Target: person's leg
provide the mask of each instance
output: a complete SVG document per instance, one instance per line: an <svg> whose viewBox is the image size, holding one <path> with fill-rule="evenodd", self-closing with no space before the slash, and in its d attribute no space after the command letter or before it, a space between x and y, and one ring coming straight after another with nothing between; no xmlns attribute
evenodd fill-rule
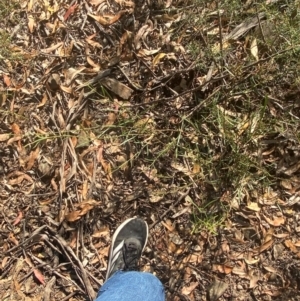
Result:
<svg viewBox="0 0 300 301"><path fill-rule="evenodd" d="M112 242L111 246L106 279L106 281L99 291L96 301L164 301L165 299L163 287L159 279L150 273L138 272L138 261L140 258L142 252L146 245L148 237L148 226L146 222L138 218L132 218L123 222L117 229L112 238Z"/></svg>
<svg viewBox="0 0 300 301"><path fill-rule="evenodd" d="M117 271L114 275L105 282L99 291L96 301L165 301L164 289L159 279L150 273L133 271Z"/></svg>

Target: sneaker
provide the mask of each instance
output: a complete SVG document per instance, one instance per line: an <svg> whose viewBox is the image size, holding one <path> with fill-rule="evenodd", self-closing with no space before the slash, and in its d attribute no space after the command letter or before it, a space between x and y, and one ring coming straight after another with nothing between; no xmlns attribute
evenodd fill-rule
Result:
<svg viewBox="0 0 300 301"><path fill-rule="evenodd" d="M106 280L110 278L117 270L129 271L130 270L138 270L138 262L145 247L147 242L148 236L148 226L146 222L139 218L134 217L126 220L118 227L113 236L111 245L107 271Z"/></svg>

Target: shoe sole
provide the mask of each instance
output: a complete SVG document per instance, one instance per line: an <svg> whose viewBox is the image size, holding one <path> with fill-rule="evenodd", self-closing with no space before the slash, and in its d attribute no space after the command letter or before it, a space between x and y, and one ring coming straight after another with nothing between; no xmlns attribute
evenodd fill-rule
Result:
<svg viewBox="0 0 300 301"><path fill-rule="evenodd" d="M111 266L111 260L113 255L113 251L115 250L113 247L116 239L121 230L130 222L135 219L140 219L136 217L134 217L126 220L121 224L119 225L114 234L112 238L111 246L110 250L108 266L107 268L106 281L108 278L108 274L110 270ZM141 253L142 253L147 243L148 239L149 230L148 225L145 221L142 220L146 226L146 237L144 245L141 251Z"/></svg>

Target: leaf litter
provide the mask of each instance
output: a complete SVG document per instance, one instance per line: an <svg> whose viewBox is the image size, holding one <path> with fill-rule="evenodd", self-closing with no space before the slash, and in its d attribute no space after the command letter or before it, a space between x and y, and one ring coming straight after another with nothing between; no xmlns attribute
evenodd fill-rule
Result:
<svg viewBox="0 0 300 301"><path fill-rule="evenodd" d="M217 2L197 4L192 1L141 2L96 0L67 2L21 1L20 6L0 21L10 37L10 52L21 56L20 60L0 59L0 104L1 204L3 219L0 235L0 297L4 300L9 296L15 300L49 300L53 299L78 300L93 299L104 279L111 233L127 217L138 215L146 219L151 229L150 241L141 263L142 269L156 273L165 285L167 300L240 300L270 298L265 300L298 300L300 253L298 216L299 204L299 112L297 83L289 84L289 73L275 56L284 54L274 39L270 39L273 45L267 45L265 20L272 24L272 15L242 8L246 18L232 22L232 15ZM289 117L284 127L275 121ZM284 79L275 76L283 69L287 72L280 74ZM263 70L271 70L261 77Z"/></svg>

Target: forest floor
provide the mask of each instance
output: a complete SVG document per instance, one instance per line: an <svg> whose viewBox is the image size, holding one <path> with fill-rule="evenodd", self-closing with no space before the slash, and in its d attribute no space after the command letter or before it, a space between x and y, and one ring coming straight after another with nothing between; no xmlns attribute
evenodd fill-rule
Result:
<svg viewBox="0 0 300 301"><path fill-rule="evenodd" d="M165 286L167 300L214 301L300 300L300 221L299 217L300 185L300 26L300 1L265 0L261 1L141 0L29 0L11 1L5 0L0 3L0 296L3 301L93 300L105 277L111 236L118 225L128 217L140 216L148 222L150 230L149 242L141 261L142 270L155 273Z"/></svg>

